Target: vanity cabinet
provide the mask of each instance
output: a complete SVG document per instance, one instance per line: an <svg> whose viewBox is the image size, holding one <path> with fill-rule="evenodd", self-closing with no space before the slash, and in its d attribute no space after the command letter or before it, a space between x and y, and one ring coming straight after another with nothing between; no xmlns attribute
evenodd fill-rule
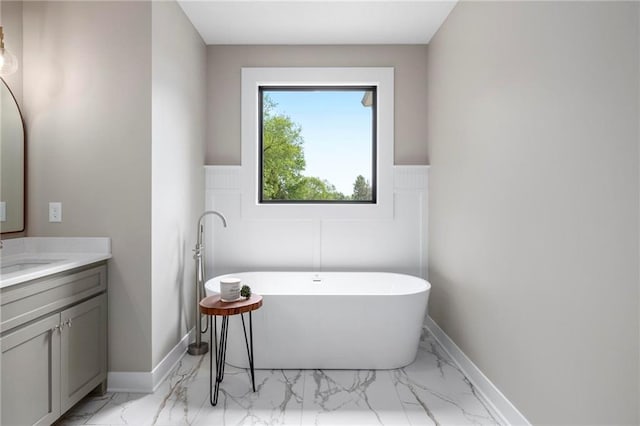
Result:
<svg viewBox="0 0 640 426"><path fill-rule="evenodd" d="M48 425L57 419L60 414L59 390L60 386L60 337L51 330L59 324L59 315L53 315L22 328L7 336L1 338L2 354L1 371L2 425Z"/></svg>
<svg viewBox="0 0 640 426"><path fill-rule="evenodd" d="M61 273L2 289L0 295L0 305L3 329L0 338L2 357L0 364L1 404L0 425L49 425L96 387L106 384L107 368L107 319L106 264L102 263L97 265Z"/></svg>

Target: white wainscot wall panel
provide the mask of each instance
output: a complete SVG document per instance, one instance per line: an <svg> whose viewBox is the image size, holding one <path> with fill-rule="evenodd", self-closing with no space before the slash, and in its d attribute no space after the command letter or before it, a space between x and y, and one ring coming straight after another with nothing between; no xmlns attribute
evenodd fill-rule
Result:
<svg viewBox="0 0 640 426"><path fill-rule="evenodd" d="M420 224L421 218L421 198L414 193L395 193L394 198L394 219L385 221L368 220L364 221L323 221L321 237L321 261L324 269L351 270L381 271L406 273L411 275L422 276L422 261Z"/></svg>
<svg viewBox="0 0 640 426"><path fill-rule="evenodd" d="M313 222L301 220L293 221L267 221L243 220L240 212L241 198L239 193L225 191L215 192L208 197L206 206L207 210L215 210L220 212L226 217L228 226L224 228L221 221L216 216L208 216L205 222L205 251L207 271L207 277L234 272L281 269L285 266L293 270L308 270L312 264L313 240Z"/></svg>
<svg viewBox="0 0 640 426"><path fill-rule="evenodd" d="M428 166L394 166L394 214L392 219L341 220L337 219L248 219L241 214L240 166L206 166L206 209L219 211L227 217L228 227L224 228L218 218L209 216L205 222L205 244L207 277L234 272L264 270L358 270L399 272L426 278L427 252L427 178Z"/></svg>

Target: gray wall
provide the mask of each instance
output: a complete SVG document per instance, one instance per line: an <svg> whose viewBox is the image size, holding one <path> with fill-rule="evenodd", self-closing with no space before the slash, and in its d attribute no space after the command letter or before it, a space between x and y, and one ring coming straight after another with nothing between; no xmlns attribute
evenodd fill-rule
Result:
<svg viewBox="0 0 640 426"><path fill-rule="evenodd" d="M208 72L208 124L205 163L215 165L228 165L241 164L240 121L240 75L242 67L367 67L395 67L395 164L427 164L426 133L425 117L426 113L426 45L344 46L213 46L207 46Z"/></svg>
<svg viewBox="0 0 640 426"><path fill-rule="evenodd" d="M176 2L154 2L152 8L152 60L153 64L152 97L152 285L153 366L157 365L164 357L194 325L193 317L195 308L194 264L191 249L195 246L197 221L204 208L204 156L206 93L206 48L203 41Z"/></svg>
<svg viewBox="0 0 640 426"><path fill-rule="evenodd" d="M463 2L458 4L428 47L428 141L430 162L429 219L429 278L433 284L430 315L533 424L609 424L638 423L639 198L639 4L631 2Z"/></svg>
<svg viewBox="0 0 640 426"><path fill-rule="evenodd" d="M28 236L111 236L113 257L109 264L109 371L151 371L151 39L151 4L143 2L24 2L24 101L28 143ZM63 223L48 223L48 205L49 201L61 201L63 208Z"/></svg>
<svg viewBox="0 0 640 426"><path fill-rule="evenodd" d="M150 372L180 340L193 325L193 282L194 270L191 248L195 243L195 223L204 205L203 172L206 50L204 44L175 2L24 2L24 100L29 148L28 236L111 236L113 257L109 264L109 372ZM49 201L61 201L63 205L63 223L48 223L48 205Z"/></svg>

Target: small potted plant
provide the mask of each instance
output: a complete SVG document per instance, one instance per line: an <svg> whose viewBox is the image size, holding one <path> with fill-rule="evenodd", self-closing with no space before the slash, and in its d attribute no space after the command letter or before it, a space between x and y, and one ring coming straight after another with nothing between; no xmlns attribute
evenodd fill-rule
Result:
<svg viewBox="0 0 640 426"><path fill-rule="evenodd" d="M243 285L240 291L241 298L242 297L249 299L251 295L251 288L247 285Z"/></svg>

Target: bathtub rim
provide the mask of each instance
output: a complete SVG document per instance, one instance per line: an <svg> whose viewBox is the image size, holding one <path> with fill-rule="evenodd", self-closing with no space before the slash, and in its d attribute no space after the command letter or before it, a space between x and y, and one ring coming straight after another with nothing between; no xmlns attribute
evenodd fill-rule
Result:
<svg viewBox="0 0 640 426"><path fill-rule="evenodd" d="M215 294L220 294L215 288L215 281L219 285L220 279L224 278L240 276L241 279L243 274L284 274L288 275L303 274L308 274L321 277L326 274L331 275L335 274L345 275L368 274L385 276L390 278L395 277L400 277L401 279L414 281L412 285L420 284L424 287L417 289L411 289L406 291L368 292L348 292L344 293L340 292L335 293L327 292L316 292L300 293L255 291L264 296L355 296L370 297L374 296L387 297L392 297L418 295L424 293L430 293L431 287L431 283L427 280L423 278L405 273L378 271L341 271L337 270L325 271L301 270L259 270L257 271L252 271L234 272L226 274L217 275L204 281L205 291L209 291Z"/></svg>

